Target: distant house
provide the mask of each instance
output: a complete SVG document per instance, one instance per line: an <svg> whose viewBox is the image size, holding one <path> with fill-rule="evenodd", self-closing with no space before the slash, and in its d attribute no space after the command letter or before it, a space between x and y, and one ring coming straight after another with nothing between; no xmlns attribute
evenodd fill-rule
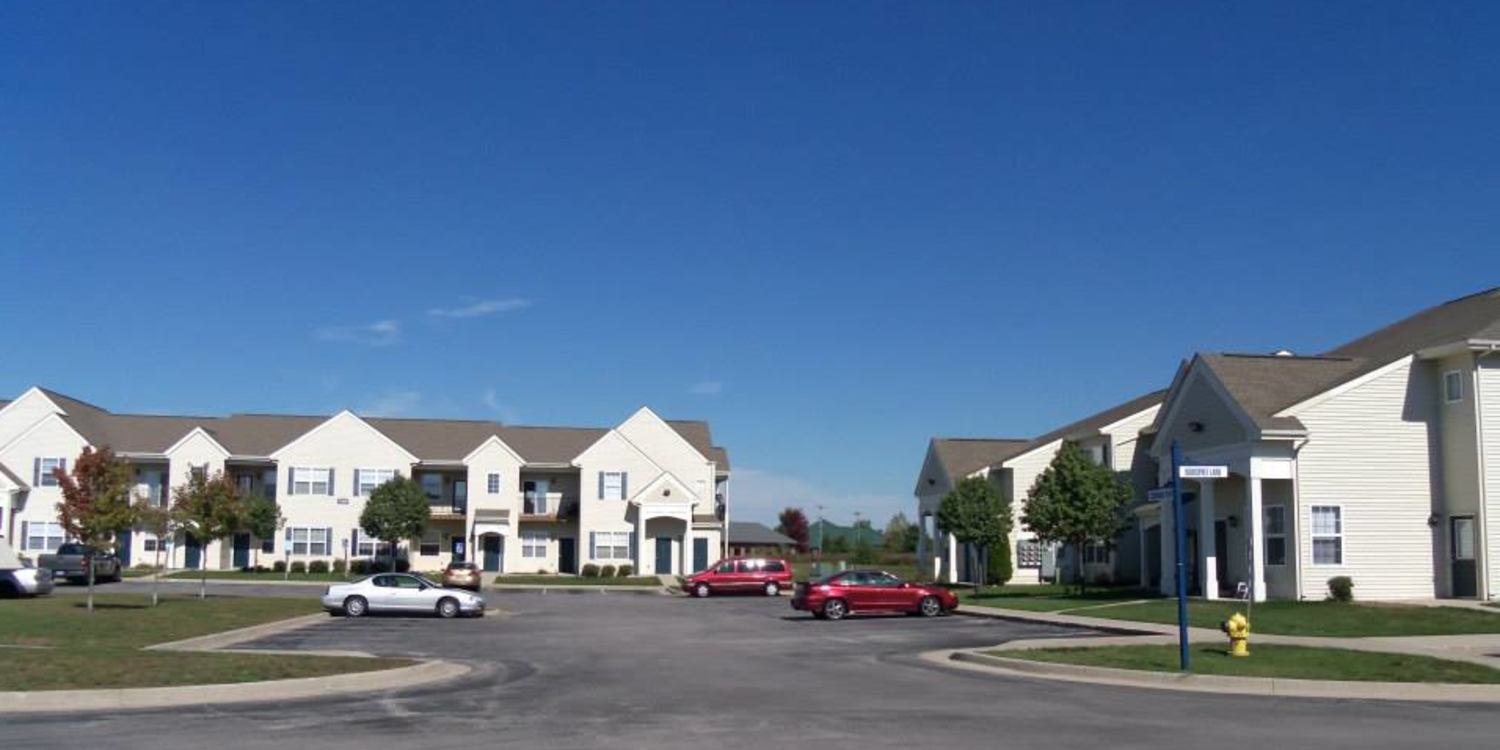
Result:
<svg viewBox="0 0 1500 750"><path fill-rule="evenodd" d="M778 555L794 551L796 544L794 540L762 524L753 522L733 521L728 524L728 547L730 556Z"/></svg>

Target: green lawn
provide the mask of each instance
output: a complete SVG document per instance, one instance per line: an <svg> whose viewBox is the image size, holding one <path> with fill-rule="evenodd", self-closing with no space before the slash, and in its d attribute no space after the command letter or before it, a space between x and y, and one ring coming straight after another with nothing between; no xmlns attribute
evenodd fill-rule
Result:
<svg viewBox="0 0 1500 750"><path fill-rule="evenodd" d="M95 613L89 613L81 596L57 596L0 601L0 658L6 667L0 670L0 691L158 686L239 682L378 670L409 663L404 660L274 655L165 652L140 651L141 647L320 612L317 601L292 599L168 596L159 607L150 607L149 594L98 594Z"/></svg>
<svg viewBox="0 0 1500 750"><path fill-rule="evenodd" d="M1250 611L1252 635L1257 632L1270 634L1341 637L1408 636L1477 633L1500 633L1500 617L1481 611L1456 607L1432 607L1390 604L1344 604L1329 602L1272 601L1256 603ZM1149 602L1112 607L1092 613L1107 618L1168 624L1177 622L1176 601L1168 599L1157 599ZM1215 629L1233 612L1246 610L1245 603L1238 601L1190 601L1189 618L1192 626Z"/></svg>
<svg viewBox="0 0 1500 750"><path fill-rule="evenodd" d="M283 580L321 582L344 582L363 577L337 573L288 573L264 571L217 570L204 571L208 580L241 580L274 582ZM202 576L199 571L189 570L171 573L165 576L166 579L199 581Z"/></svg>
<svg viewBox="0 0 1500 750"><path fill-rule="evenodd" d="M976 594L972 587L951 586L962 602L977 605L1020 610L1053 612L1149 598L1151 594L1132 587L1104 587L1088 590L1081 596L1076 587L1043 584L1031 586L984 587ZM1097 616L1110 617L1116 608L1112 607L1106 611L1100 611ZM1079 614L1094 614L1086 612Z"/></svg>
<svg viewBox="0 0 1500 750"><path fill-rule="evenodd" d="M658 586L662 583L655 577L644 576L612 577L608 578L573 576L515 574L498 576L496 584L571 586Z"/></svg>
<svg viewBox="0 0 1500 750"><path fill-rule="evenodd" d="M1255 645L1252 637L1251 656L1242 658L1229 657L1223 646L1195 645L1192 652L1192 671L1197 674L1304 679L1399 682L1500 683L1500 671L1480 665L1419 656L1282 645ZM1170 672L1178 671L1178 647L1174 644L1085 648L1058 648L988 652L1000 657L1101 667Z"/></svg>

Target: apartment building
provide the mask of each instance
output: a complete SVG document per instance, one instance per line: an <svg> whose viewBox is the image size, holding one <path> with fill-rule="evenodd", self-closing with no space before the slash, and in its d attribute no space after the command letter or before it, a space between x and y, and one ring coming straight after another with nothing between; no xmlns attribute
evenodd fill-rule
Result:
<svg viewBox="0 0 1500 750"><path fill-rule="evenodd" d="M491 572L574 573L587 563L634 566L641 574L679 574L705 568L723 555L729 469L727 451L713 443L708 423L667 420L644 407L613 428L511 426L485 421L361 417L347 410L331 416L242 414L214 417L121 414L36 386L11 401L0 401L0 531L25 555L52 551L65 540L54 509L61 498L51 469L68 467L86 446L111 448L134 469L138 492L156 504L169 503L172 490L196 472L225 473L245 492L261 493L275 500L286 523L274 539L257 539L246 533L206 545L188 536L160 540L141 530L128 531L120 546L126 563L151 563L161 551L168 567L226 569L299 561L369 558L381 552L379 545L359 528L359 516L373 489L398 474L414 477L427 491L432 519L427 532L406 550L414 569L437 569L456 559L472 559Z"/></svg>

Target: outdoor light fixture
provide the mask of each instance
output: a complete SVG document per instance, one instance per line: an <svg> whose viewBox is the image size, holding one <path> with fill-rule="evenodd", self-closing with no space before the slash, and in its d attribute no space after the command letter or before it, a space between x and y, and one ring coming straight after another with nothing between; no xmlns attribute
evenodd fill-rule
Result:
<svg viewBox="0 0 1500 750"><path fill-rule="evenodd" d="M1191 432L1200 433L1204 431L1204 424L1197 421L1188 422L1188 427Z"/></svg>
<svg viewBox="0 0 1500 750"><path fill-rule="evenodd" d="M1442 515L1438 513L1432 513L1427 520L1427 525L1431 528L1436 528L1441 523Z"/></svg>
<svg viewBox="0 0 1500 750"><path fill-rule="evenodd" d="M1237 528L1239 524L1239 520L1237 516L1231 515L1226 518L1229 528Z"/></svg>

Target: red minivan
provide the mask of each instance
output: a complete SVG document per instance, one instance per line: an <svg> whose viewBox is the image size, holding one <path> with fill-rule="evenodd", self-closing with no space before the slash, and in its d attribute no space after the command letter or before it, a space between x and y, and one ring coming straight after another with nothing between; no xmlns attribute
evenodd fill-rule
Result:
<svg viewBox="0 0 1500 750"><path fill-rule="evenodd" d="M793 579L792 567L786 560L770 558L731 558L720 561L706 570L694 574L687 580L687 588L693 595L701 598L717 593L742 592L758 592L768 596L777 596L782 589L790 586Z"/></svg>

